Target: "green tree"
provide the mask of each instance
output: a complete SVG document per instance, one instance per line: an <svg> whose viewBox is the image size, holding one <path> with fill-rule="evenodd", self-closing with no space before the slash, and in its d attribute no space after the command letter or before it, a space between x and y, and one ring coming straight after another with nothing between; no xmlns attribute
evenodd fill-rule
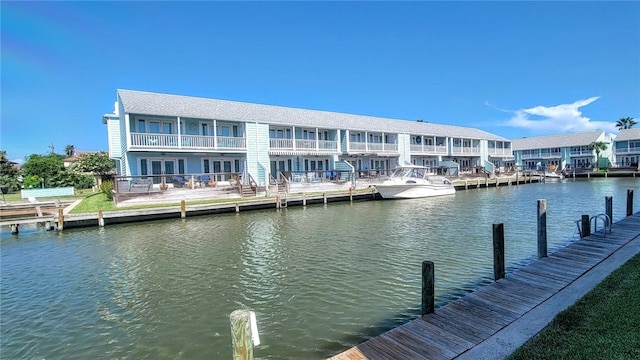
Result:
<svg viewBox="0 0 640 360"><path fill-rule="evenodd" d="M67 145L65 148L65 154L68 156L66 157L71 157L75 155L75 146L73 145Z"/></svg>
<svg viewBox="0 0 640 360"><path fill-rule="evenodd" d="M64 167L63 158L64 156L56 154L40 155L32 153L22 167L22 171L25 177L31 177L35 175L44 180L45 187L56 186L48 181L60 176L59 173L65 171Z"/></svg>
<svg viewBox="0 0 640 360"><path fill-rule="evenodd" d="M589 144L589 150L595 150L596 154L596 164L598 171L600 168L600 152L608 149L608 145L606 142L598 141L596 141Z"/></svg>
<svg viewBox="0 0 640 360"><path fill-rule="evenodd" d="M10 192L16 191L20 189L20 174L19 170L16 166L16 164L12 162L7 159L7 152L3 150L0 153L0 186L4 192Z"/></svg>
<svg viewBox="0 0 640 360"><path fill-rule="evenodd" d="M638 123L632 118L630 117L624 117L626 118L622 118L616 122L616 126L619 130L626 129L630 129Z"/></svg>
<svg viewBox="0 0 640 360"><path fill-rule="evenodd" d="M80 155L71 167L72 170L83 173L89 173L102 176L114 173L116 163L114 160L109 158L107 152L101 151L103 152L87 153Z"/></svg>

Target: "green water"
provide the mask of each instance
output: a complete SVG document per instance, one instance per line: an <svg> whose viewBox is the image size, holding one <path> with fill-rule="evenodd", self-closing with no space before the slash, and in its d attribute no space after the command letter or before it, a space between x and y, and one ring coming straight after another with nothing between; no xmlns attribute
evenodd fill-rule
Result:
<svg viewBox="0 0 640 360"><path fill-rule="evenodd" d="M26 226L16 237L3 227L1 235L0 349L2 359L116 359L231 359L230 312L246 307L255 310L262 344L253 351L256 359L323 359L419 315L422 260L431 260L436 266L436 307L492 281L492 223L504 222L507 271L533 261L537 255L536 232L537 199L547 199L549 252L577 239L575 222L584 214L604 213L605 196L614 196L614 220L625 215L627 189L634 189L638 201L640 181L630 178L611 178L457 191L456 195L429 199L343 203L209 216L53 232Z"/></svg>

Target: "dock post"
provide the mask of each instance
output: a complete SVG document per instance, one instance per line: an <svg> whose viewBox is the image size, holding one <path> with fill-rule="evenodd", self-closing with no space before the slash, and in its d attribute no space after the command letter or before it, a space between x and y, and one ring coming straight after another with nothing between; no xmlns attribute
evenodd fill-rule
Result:
<svg viewBox="0 0 640 360"><path fill-rule="evenodd" d="M235 205L235 212L238 213L240 212L240 206L238 202L236 202Z"/></svg>
<svg viewBox="0 0 640 360"><path fill-rule="evenodd" d="M518 173L516 170L515 184L518 185L518 180L519 182L518 177Z"/></svg>
<svg viewBox="0 0 640 360"><path fill-rule="evenodd" d="M631 216L633 213L633 190L631 189L627 189L627 201L626 216Z"/></svg>
<svg viewBox="0 0 640 360"><path fill-rule="evenodd" d="M233 311L230 315L230 321L232 340L233 355L232 360L253 360L253 347L251 329L251 311L242 309Z"/></svg>
<svg viewBox="0 0 640 360"><path fill-rule="evenodd" d="M104 211L100 210L98 212L98 226L100 227L104 227L104 223L103 212Z"/></svg>
<svg viewBox="0 0 640 360"><path fill-rule="evenodd" d="M63 209L59 209L58 211L57 228L58 231L62 231L64 227L64 213Z"/></svg>
<svg viewBox="0 0 640 360"><path fill-rule="evenodd" d="M180 210L182 219L186 218L186 204L185 200L181 200Z"/></svg>
<svg viewBox="0 0 640 360"><path fill-rule="evenodd" d="M19 224L11 224L11 233L12 235L16 235L19 234Z"/></svg>
<svg viewBox="0 0 640 360"><path fill-rule="evenodd" d="M303 196L303 206L306 206L307 204L306 193L304 193Z"/></svg>
<svg viewBox="0 0 640 360"><path fill-rule="evenodd" d="M608 222L609 227L611 227L613 220L612 215L613 217L613 205L612 196L606 196L605 199L605 212L608 217L609 223Z"/></svg>
<svg viewBox="0 0 640 360"><path fill-rule="evenodd" d="M435 292L434 269L434 263L430 261L422 261L422 316L434 312L435 308Z"/></svg>
<svg viewBox="0 0 640 360"><path fill-rule="evenodd" d="M547 210L547 203L545 199L539 199L538 202L537 212L538 216L537 222L538 242L538 258L547 257Z"/></svg>
<svg viewBox="0 0 640 360"><path fill-rule="evenodd" d="M589 215L582 215L581 221L581 225L582 233L581 231L582 238L590 236L590 220Z"/></svg>
<svg viewBox="0 0 640 360"><path fill-rule="evenodd" d="M280 195L278 195L280 194L276 195L276 209L280 209L281 208L281 204Z"/></svg>
<svg viewBox="0 0 640 360"><path fill-rule="evenodd" d="M494 280L498 280L505 277L505 264L504 260L505 256L504 249L504 223L498 223L493 225L493 243L494 265Z"/></svg>
<svg viewBox="0 0 640 360"><path fill-rule="evenodd" d="M353 202L353 190L351 186L349 189L349 198L350 202Z"/></svg>
<svg viewBox="0 0 640 360"><path fill-rule="evenodd" d="M323 202L326 206L327 202L327 197L326 193L323 193Z"/></svg>

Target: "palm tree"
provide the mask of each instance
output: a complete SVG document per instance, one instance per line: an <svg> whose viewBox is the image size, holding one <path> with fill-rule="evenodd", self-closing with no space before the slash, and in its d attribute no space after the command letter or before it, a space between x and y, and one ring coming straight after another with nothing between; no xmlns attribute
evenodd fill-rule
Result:
<svg viewBox="0 0 640 360"><path fill-rule="evenodd" d="M617 121L615 126L620 130L625 129L629 129L636 125L637 123L633 118L629 117L625 117Z"/></svg>
<svg viewBox="0 0 640 360"><path fill-rule="evenodd" d="M608 149L608 145L606 142L600 141L595 141L591 143L588 145L589 150L595 150L596 154L596 162L597 170L601 169L600 168L599 157L600 152Z"/></svg>
<svg viewBox="0 0 640 360"><path fill-rule="evenodd" d="M69 157L75 156L74 155L75 153L75 149L74 145L67 145L65 148L65 154Z"/></svg>

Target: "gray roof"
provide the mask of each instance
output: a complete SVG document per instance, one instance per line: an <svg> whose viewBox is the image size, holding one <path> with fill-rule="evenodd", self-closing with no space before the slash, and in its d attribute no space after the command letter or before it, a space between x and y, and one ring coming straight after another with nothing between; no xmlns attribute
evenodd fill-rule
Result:
<svg viewBox="0 0 640 360"><path fill-rule="evenodd" d="M458 126L429 123L421 123L414 120L402 120L324 111L241 102L148 92L119 89L117 94L125 112L135 114L165 116L176 116L192 118L226 120L245 122L255 122L293 126L317 127L327 129L346 129L362 131L373 131L422 135L446 136L462 138L510 141L506 138L477 129Z"/></svg>
<svg viewBox="0 0 640 360"><path fill-rule="evenodd" d="M512 147L513 151L522 150L541 149L580 146L588 145L593 142L598 141L598 138L605 132L602 130L597 130L597 131L574 133L570 133L554 135L534 137L529 137L512 140Z"/></svg>
<svg viewBox="0 0 640 360"><path fill-rule="evenodd" d="M640 140L640 128L634 128L630 129L624 129L620 130L619 134L616 136L615 141Z"/></svg>

